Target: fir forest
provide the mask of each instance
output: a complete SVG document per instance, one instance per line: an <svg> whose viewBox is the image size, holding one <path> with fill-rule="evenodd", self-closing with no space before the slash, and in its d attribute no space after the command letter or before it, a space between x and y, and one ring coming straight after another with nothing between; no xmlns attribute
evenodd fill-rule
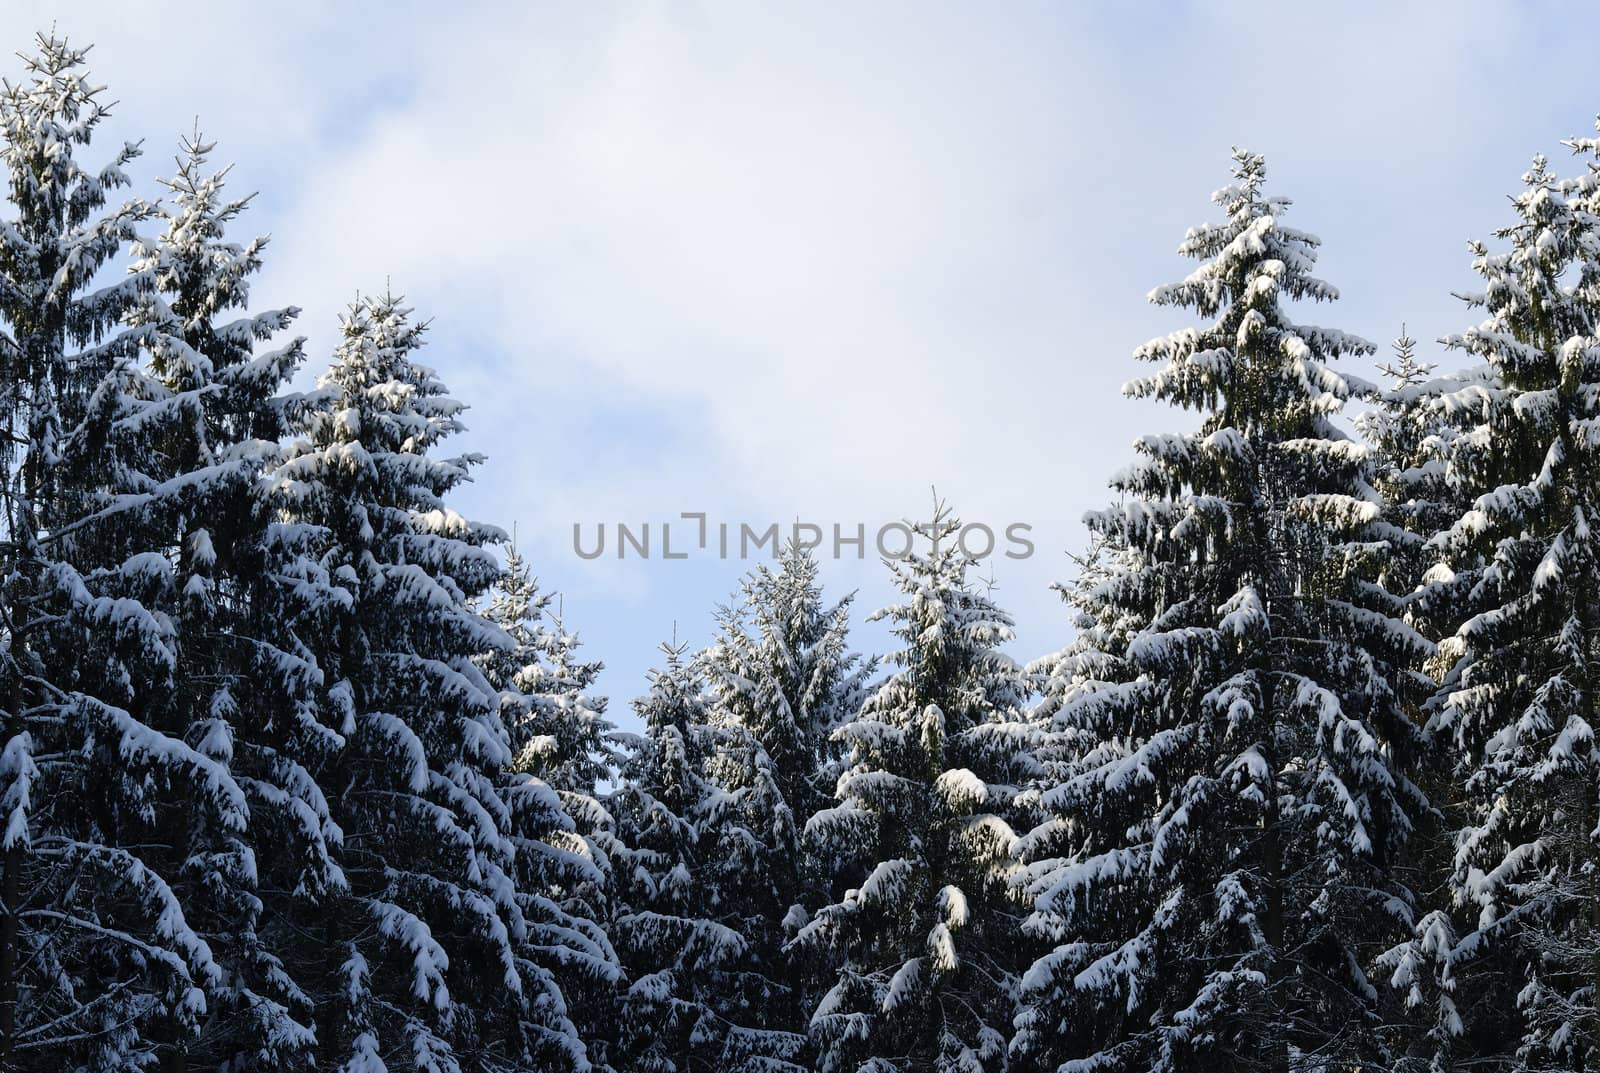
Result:
<svg viewBox="0 0 1600 1073"><path fill-rule="evenodd" d="M713 644L664 643L626 729L595 687L600 664L509 536L512 518L471 521L458 512L460 486L493 461L455 448L464 408L428 361L426 320L380 280L357 280L332 353L314 353L295 335L297 308L254 309L250 285L271 252L219 152L199 133L176 141L169 167L100 135L109 106L81 47L43 33L0 91L0 479L0 1070L25 1073L1406 1073L1600 1070L1600 295L1600 138L1544 148L1507 200L1458 225L1477 284L1446 339L1376 345L1336 324L1338 290L1317 275L1320 248L1256 154L1236 148L1218 191L1172 190L1196 211L1171 282L1148 295L1189 325L1131 349L1125 395L1166 404L1170 429L1147 428L1084 523L1056 638L1021 638L957 540L959 503L933 505L911 554L883 563L898 599L878 610L824 589L820 562L796 541L684 616L717 614ZM851 631L869 613L889 629L889 651L862 651Z"/></svg>

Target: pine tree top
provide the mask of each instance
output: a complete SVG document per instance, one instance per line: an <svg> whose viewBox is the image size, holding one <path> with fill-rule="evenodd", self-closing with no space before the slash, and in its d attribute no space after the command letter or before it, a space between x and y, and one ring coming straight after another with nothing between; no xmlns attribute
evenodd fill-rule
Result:
<svg viewBox="0 0 1600 1073"><path fill-rule="evenodd" d="M1391 379L1391 387L1396 390L1418 386L1426 381L1437 367L1437 363L1423 363L1418 360L1416 354L1417 341L1408 335L1403 324L1401 333L1391 344L1393 360L1376 363L1378 371Z"/></svg>
<svg viewBox="0 0 1600 1073"><path fill-rule="evenodd" d="M91 84L84 69L88 48L75 48L52 34L39 34L36 54L19 53L31 78L19 83L0 79L0 158L6 165L10 182L10 201L21 209L21 233L31 242L50 242L62 233L84 227L105 204L110 190L130 184L122 168L139 154L138 143L126 143L110 164L95 174L84 170L77 162L71 147L89 145L99 124L110 115L110 106L102 101L104 87Z"/></svg>

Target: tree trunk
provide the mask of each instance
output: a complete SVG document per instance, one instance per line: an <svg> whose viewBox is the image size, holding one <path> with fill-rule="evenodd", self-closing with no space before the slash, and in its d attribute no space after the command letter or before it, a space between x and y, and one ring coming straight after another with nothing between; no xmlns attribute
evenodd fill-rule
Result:
<svg viewBox="0 0 1600 1073"><path fill-rule="evenodd" d="M0 957L0 1064L6 1063L11 1055L15 1039L18 986L17 978L19 957L18 952L19 932L17 905L20 899L20 881L19 874L22 864L21 846L13 845L4 853L3 876L0 880Z"/></svg>
<svg viewBox="0 0 1600 1073"><path fill-rule="evenodd" d="M0 1066L8 1065L14 1047L17 1018L20 931L18 915L20 910L21 890L20 874L23 864L23 847L18 841L4 851L3 874L0 878ZM21 673L15 657L17 641L13 626L12 646L7 674L6 717L6 741L11 741L22 733L21 702L22 698ZM6 817L0 817L0 823L7 822Z"/></svg>

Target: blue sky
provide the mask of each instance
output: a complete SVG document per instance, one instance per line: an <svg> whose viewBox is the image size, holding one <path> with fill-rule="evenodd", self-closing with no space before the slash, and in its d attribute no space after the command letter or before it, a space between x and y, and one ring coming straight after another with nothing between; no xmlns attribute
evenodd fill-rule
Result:
<svg viewBox="0 0 1600 1073"><path fill-rule="evenodd" d="M580 560L571 549L572 523L661 522L694 510L731 522L881 523L924 512L932 484L971 522L1032 524L1037 554L996 564L997 596L1018 618L1020 659L1064 644L1067 621L1050 589L1084 541L1080 524L1140 431L1184 426L1186 417L1120 399L1135 345L1184 322L1143 302L1147 291L1190 270L1173 252L1187 227L1213 217L1208 193L1226 181L1230 145L1267 154L1273 190L1296 200L1291 222L1325 239L1322 272L1345 297L1305 316L1386 343L1405 321L1431 359L1436 338L1473 320L1452 293L1473 287L1466 242L1508 222L1506 201L1536 150L1567 163L1560 138L1591 132L1600 102L1600 14L1584 5L1450 4L470 4L325 5L287 1L266 5L11 2L0 13L0 36L19 49L43 26L95 45L93 71L119 101L111 134L146 139L134 176L146 194L197 117L242 191L260 191L246 226L273 234L260 304L299 304L315 367L327 360L338 310L356 293L391 285L434 322L428 358L471 409L462 446L491 456L460 505L467 514L510 527L597 657L619 716L668 634L699 643L747 563ZM872 559L824 564L830 590L857 590L863 612L890 598L884 569Z"/></svg>

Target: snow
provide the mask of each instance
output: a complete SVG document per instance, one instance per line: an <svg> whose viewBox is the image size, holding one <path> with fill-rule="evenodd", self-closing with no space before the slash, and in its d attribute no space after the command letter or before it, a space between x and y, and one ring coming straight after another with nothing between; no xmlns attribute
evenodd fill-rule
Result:
<svg viewBox="0 0 1600 1073"><path fill-rule="evenodd" d="M316 390L290 391L305 356L300 341L269 346L299 312L247 308L266 243L229 237L248 199L230 200L198 134L183 142L166 202L115 202L136 147L84 166L103 109L77 50L49 37L0 102L9 207L0 225L12 472L37 499L15 499L6 561L8 690L0 752L0 846L20 876L17 1030L39 1068L144 1068L173 1045L270 1069L381 1071L714 1069L993 1073L1005 1068L1161 1072L1265 1054L1321 1070L1395 1061L1573 1067L1593 1050L1594 873L1595 791L1593 450L1600 441L1600 170L1561 180L1538 158L1493 245L1473 245L1478 323L1444 340L1470 367L1438 376L1403 335L1383 389L1357 375L1375 348L1357 335L1293 319L1339 291L1315 275L1321 240L1288 225L1290 200L1264 193L1265 161L1239 150L1214 221L1187 231L1179 250L1195 267L1148 297L1193 319L1136 350L1149 369L1124 389L1184 412L1136 440L1067 597L1075 640L1024 671L1008 655L1013 625L952 540L961 522L939 501L908 558L888 564L896 600L874 614L894 641L882 665L851 651L851 602L824 603L818 563L792 546L745 578L704 652L673 642L635 709L644 734L617 733L574 638L500 528L462 516L455 499L483 458L443 452L466 408L419 358L427 324L392 294L353 302Z"/></svg>

